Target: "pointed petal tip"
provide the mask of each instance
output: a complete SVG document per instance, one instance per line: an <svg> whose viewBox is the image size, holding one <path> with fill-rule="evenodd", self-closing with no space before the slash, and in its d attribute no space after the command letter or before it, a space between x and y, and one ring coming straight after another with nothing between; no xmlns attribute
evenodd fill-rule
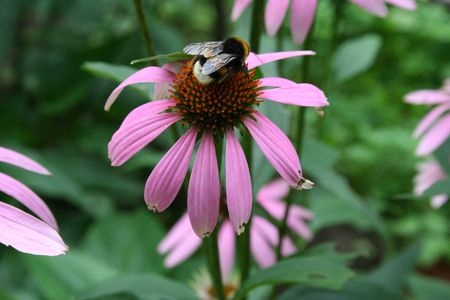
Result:
<svg viewBox="0 0 450 300"><path fill-rule="evenodd" d="M301 177L296 187L294 188L297 190L309 190L313 188L315 183L305 178Z"/></svg>
<svg viewBox="0 0 450 300"><path fill-rule="evenodd" d="M235 230L237 235L240 235L244 233L245 232L245 228L246 224L244 223L240 224Z"/></svg>

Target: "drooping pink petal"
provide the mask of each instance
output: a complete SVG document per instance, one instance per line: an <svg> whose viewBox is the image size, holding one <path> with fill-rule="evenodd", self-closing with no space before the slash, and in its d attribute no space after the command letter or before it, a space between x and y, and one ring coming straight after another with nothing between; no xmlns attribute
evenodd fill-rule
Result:
<svg viewBox="0 0 450 300"><path fill-rule="evenodd" d="M164 261L164 265L169 268L173 267L181 263L190 257L200 246L202 241L192 230L191 225L187 224L188 229L183 236L181 236L176 245L168 251L168 255L166 257Z"/></svg>
<svg viewBox="0 0 450 300"><path fill-rule="evenodd" d="M422 119L417 126L413 133L413 136L417 138L417 137L421 135L439 118L447 111L450 110L450 103L446 104L443 104L436 107L427 113Z"/></svg>
<svg viewBox="0 0 450 300"><path fill-rule="evenodd" d="M220 195L220 188L219 175L215 147L214 138L211 132L205 132L203 136L197 152L196 158L193 167L188 190L188 211L190 220L195 233L200 237L208 236L214 229L216 225L219 213Z"/></svg>
<svg viewBox="0 0 450 300"><path fill-rule="evenodd" d="M171 90L171 84L167 82L157 82L159 83L155 83L154 87L153 100L163 99L167 99L170 95L169 91ZM176 74L180 72L182 68L182 66L187 62L185 61L176 61L172 62L169 62L163 65L162 68L169 71L174 74Z"/></svg>
<svg viewBox="0 0 450 300"><path fill-rule="evenodd" d="M139 106L131 111L125 118L122 122L122 126L132 123L144 118L149 118L154 116L166 110L171 107L175 106L175 101L168 99L166 100L157 100L149 102Z"/></svg>
<svg viewBox="0 0 450 300"><path fill-rule="evenodd" d="M5 174L0 173L0 191L14 198L31 210L35 214L51 227L57 231L58 227L56 221L53 215L48 207L43 200L30 189L22 183L15 179Z"/></svg>
<svg viewBox="0 0 450 300"><path fill-rule="evenodd" d="M255 216L252 220L252 227L254 224L254 228L252 228L252 234L254 230L255 231L267 241L270 246L275 247L277 244L279 239L278 238L278 231L276 227L271 223L267 220L259 216Z"/></svg>
<svg viewBox="0 0 450 300"><path fill-rule="evenodd" d="M231 16L231 20L234 21L235 21L240 17L243 12L251 2L253 0L235 0L234 3L232 10Z"/></svg>
<svg viewBox="0 0 450 300"><path fill-rule="evenodd" d="M353 3L359 6L369 12L377 16L383 17L387 16L388 12L388 10L385 4L384 5L384 0L351 0Z"/></svg>
<svg viewBox="0 0 450 300"><path fill-rule="evenodd" d="M21 168L37 173L45 175L50 175L50 172L44 167L38 163L26 156L20 153L10 149L2 147L0 147L0 162L3 162L14 165Z"/></svg>
<svg viewBox="0 0 450 300"><path fill-rule="evenodd" d="M256 262L260 267L264 268L268 267L272 265L276 262L276 258L274 250L267 240L263 236L263 231L259 227L258 222L252 222L251 226L252 226L250 238L250 249L253 256ZM255 215L254 221L257 219Z"/></svg>
<svg viewBox="0 0 450 300"><path fill-rule="evenodd" d="M185 233L192 231L190 227L190 221L187 213L184 213L178 221L174 224L166 235L161 241L158 245L157 250L161 253L165 253L169 251L177 245L179 241L187 234Z"/></svg>
<svg viewBox="0 0 450 300"><path fill-rule="evenodd" d="M408 93L405 97L405 102L413 104L426 104L430 105L433 104L437 104L450 101L450 93L447 92L442 90L420 90L414 92Z"/></svg>
<svg viewBox="0 0 450 300"><path fill-rule="evenodd" d="M385 2L404 9L412 10L416 9L416 4L415 0L385 0Z"/></svg>
<svg viewBox="0 0 450 300"><path fill-rule="evenodd" d="M257 201L261 203L266 202L270 202L279 201L283 199L288 195L289 191L289 184L285 181L281 179L276 179L265 185L260 189L256 197Z"/></svg>
<svg viewBox="0 0 450 300"><path fill-rule="evenodd" d="M36 218L8 204L0 202L0 243L10 246L22 252L31 254L52 256L64 254L68 249L59 235L57 231L47 224Z"/></svg>
<svg viewBox="0 0 450 300"><path fill-rule="evenodd" d="M250 118L244 119L244 123L260 148L263 153L275 169L291 186L296 187L298 186L302 179L302 172L299 159L294 147L286 135L273 123L266 117L257 111L256 111L253 115L254 119Z"/></svg>
<svg viewBox="0 0 450 300"><path fill-rule="evenodd" d="M267 34L272 37L277 33L283 21L287 11L289 3L289 0L268 0L266 6L264 17L265 22L265 26Z"/></svg>
<svg viewBox="0 0 450 300"><path fill-rule="evenodd" d="M420 156L430 154L435 150L449 137L450 133L450 114L442 118L427 132L423 136L416 150L416 154Z"/></svg>
<svg viewBox="0 0 450 300"><path fill-rule="evenodd" d="M291 33L293 37L294 42L299 45L304 42L309 32L314 19L317 5L317 0L293 0L291 7Z"/></svg>
<svg viewBox="0 0 450 300"><path fill-rule="evenodd" d="M258 79L260 83L259 86L262 87L288 87L295 86L298 84L297 83L291 80L285 78L279 77L265 77Z"/></svg>
<svg viewBox="0 0 450 300"><path fill-rule="evenodd" d="M165 130L181 118L178 113L165 113L152 116L148 118L143 118L123 123L119 129L114 134L108 145L108 151L112 166L120 166L135 154L152 141Z"/></svg>
<svg viewBox="0 0 450 300"><path fill-rule="evenodd" d="M277 52L258 54L251 52L247 58L246 61L248 69L252 69L268 63L283 59L302 56L309 55L315 55L315 52L307 50L303 51L289 51Z"/></svg>
<svg viewBox="0 0 450 300"><path fill-rule="evenodd" d="M436 195L431 198L431 206L436 209L439 208L448 201L448 198L449 196L445 194L439 194L441 195Z"/></svg>
<svg viewBox="0 0 450 300"><path fill-rule="evenodd" d="M235 257L235 234L233 229L233 225L228 221L224 221L221 227L218 236L219 255L222 277L225 281L230 275L233 268Z"/></svg>
<svg viewBox="0 0 450 300"><path fill-rule="evenodd" d="M413 191L416 196L420 196L430 187L435 183L446 178L446 174L441 167L436 161L430 160L432 161L427 161L423 162L418 165L418 172L414 179L414 189Z"/></svg>
<svg viewBox="0 0 450 300"><path fill-rule="evenodd" d="M297 250L293 242L290 238L286 237L284 237L282 242L281 253L283 257L285 257L294 254Z"/></svg>
<svg viewBox="0 0 450 300"><path fill-rule="evenodd" d="M166 82L170 82L175 79L175 75L171 72L164 69L160 67L156 67L150 66L152 67L147 67L136 72L123 81L120 85L115 88L108 98L105 104L104 109L108 111L118 96L121 92L126 86L138 83L149 83Z"/></svg>
<svg viewBox="0 0 450 300"><path fill-rule="evenodd" d="M237 234L241 234L245 229L245 225L248 221L250 217L252 205L252 191L251 180L248 165L243 151L232 129L228 129L226 133L226 190L227 206L230 219Z"/></svg>
<svg viewBox="0 0 450 300"><path fill-rule="evenodd" d="M322 91L318 88L311 84L301 83L294 86L288 86L263 90L261 90L260 98L286 104L301 106L312 107L321 107L326 106L329 104L326 97Z"/></svg>
<svg viewBox="0 0 450 300"><path fill-rule="evenodd" d="M176 196L182 184L188 170L189 165L194 147L197 134L197 130L195 128L191 128L177 141L155 167L147 180L144 195L145 201L149 209L155 212L160 212L165 210L172 202Z"/></svg>

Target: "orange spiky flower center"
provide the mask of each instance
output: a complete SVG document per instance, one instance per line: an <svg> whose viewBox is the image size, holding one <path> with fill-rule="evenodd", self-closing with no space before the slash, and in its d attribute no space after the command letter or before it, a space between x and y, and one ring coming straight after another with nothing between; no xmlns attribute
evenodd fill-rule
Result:
<svg viewBox="0 0 450 300"><path fill-rule="evenodd" d="M202 131L209 130L216 134L223 134L227 128L240 126L243 118L254 112L253 106L258 105L261 101L256 99L259 94L258 88L260 83L258 79L253 79L254 75L254 71L240 71L231 75L221 82L216 81L209 84L201 84L193 74L193 63L190 61L183 66L181 71L177 74L172 86L171 94L176 103L174 110L178 112L182 115L182 123L188 126L193 126Z"/></svg>

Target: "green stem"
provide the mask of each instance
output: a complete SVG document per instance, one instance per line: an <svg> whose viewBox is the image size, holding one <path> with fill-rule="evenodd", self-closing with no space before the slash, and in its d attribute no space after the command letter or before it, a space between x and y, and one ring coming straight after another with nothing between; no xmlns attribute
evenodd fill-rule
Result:
<svg viewBox="0 0 450 300"><path fill-rule="evenodd" d="M143 36L148 55L150 56L154 56L156 55L148 26L145 15L142 0L133 0L134 5L138 19L140 28ZM156 61L151 61L150 64L155 65L156 65Z"/></svg>
<svg viewBox="0 0 450 300"><path fill-rule="evenodd" d="M206 254L208 265L209 271L212 279L216 297L220 300L225 300L224 290L221 276L221 272L217 239L217 231L214 231L210 236L203 239L203 244Z"/></svg>
<svg viewBox="0 0 450 300"><path fill-rule="evenodd" d="M251 23L250 36L250 46L252 51L256 53L259 53L260 47L260 38L262 33L263 23L263 1L261 0L256 0L254 1L253 2L253 7Z"/></svg>

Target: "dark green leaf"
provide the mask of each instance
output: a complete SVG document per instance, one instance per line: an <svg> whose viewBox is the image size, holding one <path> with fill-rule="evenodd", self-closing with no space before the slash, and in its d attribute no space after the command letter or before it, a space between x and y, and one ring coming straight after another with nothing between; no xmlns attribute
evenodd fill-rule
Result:
<svg viewBox="0 0 450 300"><path fill-rule="evenodd" d="M423 195L426 196L432 196L441 194L445 194L450 195L450 180L446 179L448 180L445 180L439 181L433 184L430 188L425 191Z"/></svg>
<svg viewBox="0 0 450 300"><path fill-rule="evenodd" d="M82 69L96 76L104 78L113 80L117 82L121 82L135 72L136 72L136 69L128 66L120 65L115 65L103 62L86 62L82 65Z"/></svg>
<svg viewBox="0 0 450 300"><path fill-rule="evenodd" d="M446 300L450 298L450 285L448 282L419 275L415 275L410 278L409 284L410 282L410 287L414 296L414 299L419 300Z"/></svg>

